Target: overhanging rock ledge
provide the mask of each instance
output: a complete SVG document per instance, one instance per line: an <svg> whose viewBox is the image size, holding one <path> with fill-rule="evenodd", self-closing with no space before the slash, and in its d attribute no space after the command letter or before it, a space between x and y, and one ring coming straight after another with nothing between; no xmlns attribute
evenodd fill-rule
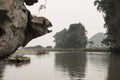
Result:
<svg viewBox="0 0 120 80"><path fill-rule="evenodd" d="M18 47L23 46L24 46L30 41L35 38L43 35L47 33L51 32L51 31L47 29L52 26L51 22L47 19L43 17L38 17L34 16L34 18L29 11L29 9L28 11L24 4L31 6L32 5L37 2L39 1L37 0L0 0L0 59L6 58L7 57L12 54L16 51Z"/></svg>

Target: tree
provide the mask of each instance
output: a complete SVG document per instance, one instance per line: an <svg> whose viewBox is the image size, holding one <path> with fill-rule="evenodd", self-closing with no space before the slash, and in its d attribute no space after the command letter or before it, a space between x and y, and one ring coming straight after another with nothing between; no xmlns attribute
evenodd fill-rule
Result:
<svg viewBox="0 0 120 80"><path fill-rule="evenodd" d="M104 27L107 28L107 33L108 37L107 37L109 42L111 46L111 50L116 52L120 52L120 26L119 28L120 22L120 0L96 0L94 4L95 4L95 7L97 4L97 10L101 12L103 12L104 16L105 23Z"/></svg>
<svg viewBox="0 0 120 80"><path fill-rule="evenodd" d="M66 29L61 30L63 31L58 32L53 36L55 39L55 41L53 41L57 44L55 44L56 46L54 47L61 48L65 48L65 45L64 44L66 40L64 39L66 39L66 35L67 31Z"/></svg>
<svg viewBox="0 0 120 80"><path fill-rule="evenodd" d="M71 24L68 30L65 29L55 34L57 35L53 36L55 37L55 41L57 49L58 48L85 48L87 43L87 39L85 31L86 33L86 31L84 27L81 23L76 23L78 24Z"/></svg>

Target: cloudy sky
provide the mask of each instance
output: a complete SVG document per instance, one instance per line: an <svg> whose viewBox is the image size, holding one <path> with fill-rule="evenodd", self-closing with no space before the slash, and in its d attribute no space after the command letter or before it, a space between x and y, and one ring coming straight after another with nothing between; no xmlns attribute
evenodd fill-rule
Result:
<svg viewBox="0 0 120 80"><path fill-rule="evenodd" d="M49 34L47 34L41 37L35 39L30 42L27 46L31 46L40 45L45 46L43 47L51 45L54 46L54 44L53 39L54 41L53 35L57 32L61 31L62 29L67 28L68 30L69 25L74 23L78 23L81 22L85 27L88 33L87 35L88 37L89 38L95 34L99 32L106 32L106 29L103 28L104 21L103 18L102 13L100 13L97 11L95 6L94 5L94 0L38 0L40 1L32 6L27 6L27 7L31 12L33 15L42 16L46 17L47 18L52 22L53 26L51 29L53 30L53 32ZM39 6L42 5L43 5L46 4L46 9L39 11Z"/></svg>

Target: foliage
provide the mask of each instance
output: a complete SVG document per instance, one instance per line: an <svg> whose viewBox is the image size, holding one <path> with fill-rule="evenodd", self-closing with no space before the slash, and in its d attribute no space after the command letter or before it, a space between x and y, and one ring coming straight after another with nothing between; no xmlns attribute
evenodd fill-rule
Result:
<svg viewBox="0 0 120 80"><path fill-rule="evenodd" d="M71 24L68 30L66 29L63 30L55 34L54 39L55 37L56 48L85 48L87 43L87 38L85 33L86 31L84 27L81 23L77 23L79 24Z"/></svg>
<svg viewBox="0 0 120 80"><path fill-rule="evenodd" d="M65 44L66 42L65 38L66 40L66 35L67 31L68 30L64 29L63 30L55 34L54 39L55 37L55 41L54 42L56 43L56 47L59 48L65 48L64 42Z"/></svg>
<svg viewBox="0 0 120 80"><path fill-rule="evenodd" d="M120 49L120 43L119 39L120 41L120 36L119 31L120 33L120 26L119 28L120 22L120 0L96 0L94 4L95 4L96 7L97 5L97 10L101 12L103 12L104 16L105 24L105 28L107 28L108 39L105 41L110 41L108 42L111 46L111 48L115 48Z"/></svg>
<svg viewBox="0 0 120 80"><path fill-rule="evenodd" d="M23 49L42 49L44 48L40 45L35 45L37 46L32 46L26 47Z"/></svg>

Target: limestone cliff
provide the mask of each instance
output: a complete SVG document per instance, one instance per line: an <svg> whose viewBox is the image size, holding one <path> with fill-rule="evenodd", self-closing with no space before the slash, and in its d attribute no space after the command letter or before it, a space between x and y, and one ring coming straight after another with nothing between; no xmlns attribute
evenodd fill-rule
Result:
<svg viewBox="0 0 120 80"><path fill-rule="evenodd" d="M47 30L49 29L47 28L52 26L52 25L49 20L43 17L33 17L29 11L27 9L24 4L29 5L29 6L34 4L35 3L39 1L37 0L0 0L0 59L6 58L7 57L15 52L17 48L21 46L25 46L28 42L34 38L41 36L52 31Z"/></svg>

